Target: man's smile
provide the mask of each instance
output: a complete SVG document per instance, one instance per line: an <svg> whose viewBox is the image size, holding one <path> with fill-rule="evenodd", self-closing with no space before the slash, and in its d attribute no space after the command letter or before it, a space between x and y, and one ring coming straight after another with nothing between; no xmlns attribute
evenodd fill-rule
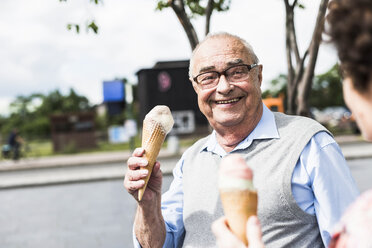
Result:
<svg viewBox="0 0 372 248"><path fill-rule="evenodd" d="M237 102L243 98L241 97L237 97L239 98L235 98L227 100L223 100L215 101L216 104L229 104Z"/></svg>

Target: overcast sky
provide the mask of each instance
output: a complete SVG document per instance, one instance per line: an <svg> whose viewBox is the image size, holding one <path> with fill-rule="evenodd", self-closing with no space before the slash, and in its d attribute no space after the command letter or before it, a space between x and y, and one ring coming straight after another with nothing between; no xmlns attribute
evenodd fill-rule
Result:
<svg viewBox="0 0 372 248"><path fill-rule="evenodd" d="M102 81L125 77L135 84L137 80L135 73L140 69L152 67L155 61L188 59L191 53L190 46L182 27L172 10L155 11L156 0L104 0L104 4L94 5L88 0L70 0L63 2L56 0L0 0L0 114L7 114L10 102L18 95L29 95L33 93L41 93L46 94L53 90L58 89L65 94L71 88L84 95L93 103L101 103L103 98ZM264 81L263 88L267 88L267 83L281 73L286 73L285 42L285 14L283 0L265 0L261 1L245 0L232 0L231 9L224 13L214 13L211 22L211 32L226 31L241 36L251 44L264 67ZM307 9L296 11L296 26L301 51L308 47L315 21L320 0L304 1ZM319 54L316 73L323 73L337 61L334 49L328 45L322 45ZM83 26L80 34L67 30L66 24L70 22L83 23L90 18L94 18L99 27L99 34L87 33ZM204 19L200 18L193 21L200 39L204 37Z"/></svg>

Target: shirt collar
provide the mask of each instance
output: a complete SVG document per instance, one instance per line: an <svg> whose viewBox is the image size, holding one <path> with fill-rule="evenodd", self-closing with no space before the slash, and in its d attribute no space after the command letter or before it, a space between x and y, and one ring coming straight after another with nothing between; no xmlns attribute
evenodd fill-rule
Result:
<svg viewBox="0 0 372 248"><path fill-rule="evenodd" d="M261 118L259 122L253 131L232 150L234 151L248 148L254 140L265 139L270 139L279 138L279 136L275 120L274 114L263 104L263 113ZM221 156L227 155L226 151L217 143L216 133L213 129L213 131L204 145L200 151L207 151L215 153Z"/></svg>

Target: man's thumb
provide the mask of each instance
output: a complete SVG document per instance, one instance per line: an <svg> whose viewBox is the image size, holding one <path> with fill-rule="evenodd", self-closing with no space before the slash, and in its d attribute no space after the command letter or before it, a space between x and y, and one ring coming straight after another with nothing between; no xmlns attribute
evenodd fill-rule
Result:
<svg viewBox="0 0 372 248"><path fill-rule="evenodd" d="M264 248L264 245L262 241L262 233L260 224L258 219L257 216L252 216L248 219L247 224L247 238L249 242L249 248Z"/></svg>

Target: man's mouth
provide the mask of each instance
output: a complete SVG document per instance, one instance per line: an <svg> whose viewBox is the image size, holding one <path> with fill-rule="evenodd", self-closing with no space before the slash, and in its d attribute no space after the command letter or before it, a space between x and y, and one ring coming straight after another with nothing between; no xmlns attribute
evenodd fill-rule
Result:
<svg viewBox="0 0 372 248"><path fill-rule="evenodd" d="M224 100L216 101L216 104L229 104L234 103L239 101L242 97L238 97L240 98L228 99L230 100Z"/></svg>

